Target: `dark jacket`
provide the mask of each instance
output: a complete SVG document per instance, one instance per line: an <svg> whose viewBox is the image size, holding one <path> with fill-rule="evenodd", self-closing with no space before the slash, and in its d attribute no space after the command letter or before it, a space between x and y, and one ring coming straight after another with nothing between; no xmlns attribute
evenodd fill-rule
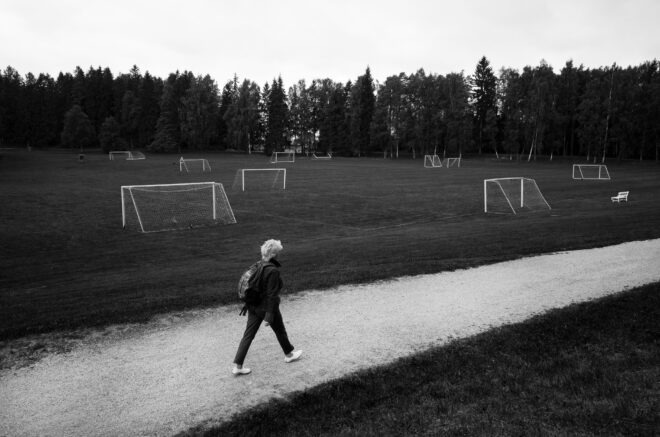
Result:
<svg viewBox="0 0 660 437"><path fill-rule="evenodd" d="M254 311L263 316L266 322L272 323L274 315L279 309L280 298L279 294L283 286L283 282L280 277L279 267L282 265L276 259L272 259L265 263L263 269L259 283L259 289L261 290L263 298L259 304L253 307Z"/></svg>

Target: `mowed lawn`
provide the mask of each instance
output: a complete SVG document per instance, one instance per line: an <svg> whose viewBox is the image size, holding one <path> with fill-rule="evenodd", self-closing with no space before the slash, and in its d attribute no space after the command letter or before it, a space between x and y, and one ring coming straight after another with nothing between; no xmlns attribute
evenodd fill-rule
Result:
<svg viewBox="0 0 660 437"><path fill-rule="evenodd" d="M282 239L285 249L282 259L287 292L467 267L539 253L593 247L628 241L660 237L660 166L648 162L608 163L611 181L572 181L570 159L521 163L468 156L459 168L423 169L423 159L336 158L331 160L297 159L295 163L270 164L265 156L218 153L186 154L188 158L207 158L213 172L181 174L177 162L179 155L148 155L145 161L109 161L106 154L88 153L80 163L77 154L66 151L3 151L0 160L0 268L0 340L37 332L146 319L159 312L237 302L235 287L241 272L259 256L259 245L267 238ZM121 227L121 185L158 184L211 181L223 183L238 224L145 234ZM483 214L483 179L498 177L533 177L553 210L512 215ZM237 168L287 168L287 190L233 191L232 187ZM610 197L623 190L630 191L629 203L611 204Z"/></svg>

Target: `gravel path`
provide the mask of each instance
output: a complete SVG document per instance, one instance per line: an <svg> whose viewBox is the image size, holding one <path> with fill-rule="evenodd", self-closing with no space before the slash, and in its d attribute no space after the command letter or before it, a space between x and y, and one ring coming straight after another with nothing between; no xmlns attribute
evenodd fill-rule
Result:
<svg viewBox="0 0 660 437"><path fill-rule="evenodd" d="M304 350L303 360L287 365L270 328L261 327L245 362L254 372L250 375L236 378L230 374L231 363L246 320L238 315L238 305L163 316L146 325L117 326L89 333L72 351L49 355L28 367L0 370L0 436L100 436L171 435L202 423L211 425L253 405L300 390L369 366L379 365L455 338L469 336L502 324L516 322L550 309L610 294L660 280L660 239L599 248L538 256L466 270L405 278L359 286L342 286L332 290L314 291L284 297L281 307L292 344Z"/></svg>

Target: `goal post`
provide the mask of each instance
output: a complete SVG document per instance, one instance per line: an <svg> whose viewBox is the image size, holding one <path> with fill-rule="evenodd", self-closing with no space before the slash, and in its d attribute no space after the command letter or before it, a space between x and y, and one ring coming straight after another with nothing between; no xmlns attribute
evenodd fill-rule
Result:
<svg viewBox="0 0 660 437"><path fill-rule="evenodd" d="M186 159L181 157L179 161L179 168L180 172L186 171L188 173L192 171L211 172L211 168L209 163L207 159Z"/></svg>
<svg viewBox="0 0 660 437"><path fill-rule="evenodd" d="M141 152L137 151L111 151L107 154L109 155L109 160L113 160L121 158L125 160L141 160L146 159L145 155Z"/></svg>
<svg viewBox="0 0 660 437"><path fill-rule="evenodd" d="M121 186L122 218L122 228L133 228L146 233L208 226L216 224L228 224L237 223L222 183L214 182L138 185Z"/></svg>
<svg viewBox="0 0 660 437"><path fill-rule="evenodd" d="M112 151L108 152L109 160L114 160L119 158L128 159L130 152L128 151Z"/></svg>
<svg viewBox="0 0 660 437"><path fill-rule="evenodd" d="M232 187L233 190L238 190L242 191L251 190L278 189L286 189L286 168L258 168L256 169L237 169Z"/></svg>
<svg viewBox="0 0 660 437"><path fill-rule="evenodd" d="M272 163L289 162L295 162L295 152L274 152L271 156L270 162Z"/></svg>
<svg viewBox="0 0 660 437"><path fill-rule="evenodd" d="M460 168L461 166L461 157L449 157L451 158L446 158L444 159L444 163L445 167L449 168L452 167L456 167Z"/></svg>
<svg viewBox="0 0 660 437"><path fill-rule="evenodd" d="M141 160L146 159L145 155L141 152L137 151L131 151L128 156L127 160Z"/></svg>
<svg viewBox="0 0 660 437"><path fill-rule="evenodd" d="M573 164L572 171L572 178L575 180L610 180L610 175L608 171L607 166L602 164Z"/></svg>
<svg viewBox="0 0 660 437"><path fill-rule="evenodd" d="M438 155L425 155L424 158L424 168L441 168L442 166L442 161Z"/></svg>
<svg viewBox="0 0 660 437"><path fill-rule="evenodd" d="M512 177L506 178L484 179L484 212L489 213L516 213L525 210L550 210L551 208L538 187L534 179L522 177Z"/></svg>

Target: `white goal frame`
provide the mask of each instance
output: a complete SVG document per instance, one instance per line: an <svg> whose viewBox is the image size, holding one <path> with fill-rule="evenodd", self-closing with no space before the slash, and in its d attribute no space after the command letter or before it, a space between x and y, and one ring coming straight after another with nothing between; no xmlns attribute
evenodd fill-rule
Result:
<svg viewBox="0 0 660 437"><path fill-rule="evenodd" d="M323 156L317 156L316 153L312 153L312 159L319 160L327 160L332 159L332 157L331 153L328 152L327 155Z"/></svg>
<svg viewBox="0 0 660 437"><path fill-rule="evenodd" d="M500 189L513 214L517 214L515 209L506 193L499 182L500 181L520 180L520 208L524 207L525 203L524 192L524 185L526 182L534 185L541 199L548 209L552 209L538 187L534 179L522 177L507 177L509 178L504 178L484 179L484 212L488 213L488 206L487 189L488 183L496 183Z"/></svg>
<svg viewBox="0 0 660 437"><path fill-rule="evenodd" d="M424 168L440 168L444 165L442 165L442 161L438 155L434 154L435 155L425 155L424 158Z"/></svg>
<svg viewBox="0 0 660 437"><path fill-rule="evenodd" d="M145 233L179 229L175 227L152 230L145 229L140 210L134 198L132 190L135 189L147 190L150 188L159 188L163 187L174 188L172 191L177 193L177 186L182 189L178 191L187 191L183 187L192 187L189 189L211 188L212 206L212 216L208 218L214 221L218 220L218 198L226 207L226 224L236 223L236 220L222 184L215 182L200 182L196 183L159 184L143 185L133 185L121 186L122 220L122 227L126 229L127 221L127 216L126 205L129 195L141 232Z"/></svg>
<svg viewBox="0 0 660 437"><path fill-rule="evenodd" d="M239 169L237 170L235 179L234 186L236 185L236 179L240 176L240 185L241 191L245 191L245 172L270 172L274 171L278 172L282 172L283 181L282 182L282 189L286 189L286 168L253 168L251 169ZM269 188L273 188L274 184L277 179L275 179L272 186Z"/></svg>
<svg viewBox="0 0 660 437"><path fill-rule="evenodd" d="M460 157L451 157L449 158L445 158L444 163L445 167L449 168L455 166L459 168L461 167L461 162L462 158Z"/></svg>
<svg viewBox="0 0 660 437"><path fill-rule="evenodd" d="M208 171L211 172L211 168L209 163L207 159L202 158L198 159L186 159L181 157L179 161L179 171L182 172L185 170L188 174L190 171L187 164L190 163L197 163L201 164L202 168L202 172Z"/></svg>
<svg viewBox="0 0 660 437"><path fill-rule="evenodd" d="M610 175L606 165L602 164L573 164L572 171L572 178L575 180L610 180ZM597 168L598 170L598 177L585 176L582 170L584 168L588 168L592 169ZM580 173L576 175L576 168L578 173Z"/></svg>
<svg viewBox="0 0 660 437"><path fill-rule="evenodd" d="M109 160L115 160L115 155L119 156L120 155L125 155L125 160L139 160L146 159L145 155L141 152L137 151L111 151L107 154L109 155Z"/></svg>
<svg viewBox="0 0 660 437"><path fill-rule="evenodd" d="M295 152L274 152L271 156L270 163L289 162L295 162ZM288 157L288 159L280 159L280 156L284 157Z"/></svg>

